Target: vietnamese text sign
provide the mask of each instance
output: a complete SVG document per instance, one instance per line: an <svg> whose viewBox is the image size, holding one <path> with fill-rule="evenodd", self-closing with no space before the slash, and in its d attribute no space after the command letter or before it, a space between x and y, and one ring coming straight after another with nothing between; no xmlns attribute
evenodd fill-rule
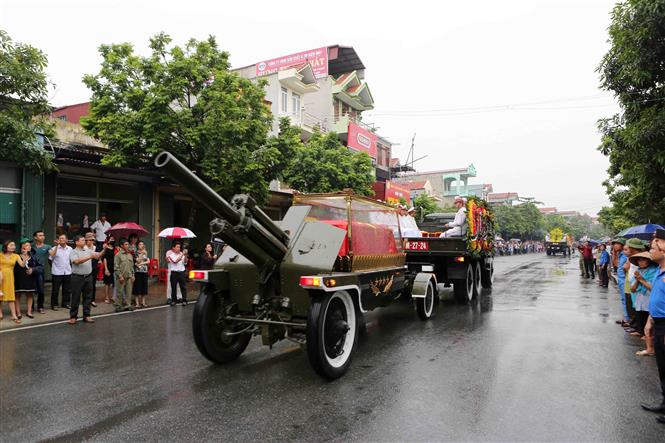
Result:
<svg viewBox="0 0 665 443"><path fill-rule="evenodd" d="M410 203L410 193L409 189L391 181L387 181L385 187L386 185L385 194L385 201L389 203L399 203L401 198L405 200L407 204Z"/></svg>
<svg viewBox="0 0 665 443"><path fill-rule="evenodd" d="M307 62L311 65L316 79L328 76L328 57L327 46L322 48L314 49L293 54L260 62L256 64L256 75L259 76L272 74L284 68L295 65Z"/></svg>
<svg viewBox="0 0 665 443"><path fill-rule="evenodd" d="M347 147L369 154L371 157L376 159L377 155L377 143L378 137L374 134L351 121L350 120L348 128L348 134Z"/></svg>

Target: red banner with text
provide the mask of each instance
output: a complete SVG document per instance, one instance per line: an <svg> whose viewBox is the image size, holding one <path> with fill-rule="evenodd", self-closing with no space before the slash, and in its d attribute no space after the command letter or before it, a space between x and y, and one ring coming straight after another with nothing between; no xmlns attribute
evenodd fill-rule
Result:
<svg viewBox="0 0 665 443"><path fill-rule="evenodd" d="M295 65L307 62L311 65L316 78L320 78L327 77L328 73L328 56L327 47L323 47L288 55L260 62L256 64L256 75L259 76L272 74L282 69Z"/></svg>

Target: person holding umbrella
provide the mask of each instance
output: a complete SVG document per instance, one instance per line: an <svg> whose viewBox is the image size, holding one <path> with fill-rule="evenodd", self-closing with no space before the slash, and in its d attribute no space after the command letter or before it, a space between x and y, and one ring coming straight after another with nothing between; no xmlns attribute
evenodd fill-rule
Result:
<svg viewBox="0 0 665 443"><path fill-rule="evenodd" d="M186 288L186 270L185 266L187 261L187 249L181 251L181 242L174 242L170 251L166 253L170 278L171 293L167 300L167 304L173 306L177 303L173 300L177 299L177 287L180 286L180 288L182 299L177 300L183 305L187 305Z"/></svg>
<svg viewBox="0 0 665 443"><path fill-rule="evenodd" d="M187 250L182 251L182 245L179 241L183 239L195 238L196 236L192 231L186 228L178 227L170 227L162 230L158 235L161 238L172 239L176 240L172 245L171 249L165 253L165 257L167 264L168 271L167 300L168 305L174 306L177 293L177 285L174 285L174 281L180 285L182 295L183 305L187 304L185 291L186 277L185 265L187 261ZM173 276L173 272L179 272L180 274Z"/></svg>

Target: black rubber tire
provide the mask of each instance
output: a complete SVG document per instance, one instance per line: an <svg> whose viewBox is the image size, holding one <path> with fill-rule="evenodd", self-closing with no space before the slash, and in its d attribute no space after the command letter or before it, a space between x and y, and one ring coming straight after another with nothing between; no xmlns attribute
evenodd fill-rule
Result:
<svg viewBox="0 0 665 443"><path fill-rule="evenodd" d="M483 288L486 289L490 290L492 288L493 282L493 275L494 271L493 266L493 262L494 261L490 262L490 269L485 269L484 265L481 269L481 283Z"/></svg>
<svg viewBox="0 0 665 443"><path fill-rule="evenodd" d="M219 364L227 363L237 359L244 351L248 345L251 339L251 333L246 333L223 337L222 333L223 329L217 322L220 311L223 307L220 298L215 295L202 292L199 297L196 303L193 315L193 330L194 340L198 349L204 357L213 362Z"/></svg>
<svg viewBox="0 0 665 443"><path fill-rule="evenodd" d="M461 280L456 280L454 283L454 296L457 303L462 304L467 304L472 300L473 296L473 269L471 264L467 264L466 269L466 278Z"/></svg>
<svg viewBox="0 0 665 443"><path fill-rule="evenodd" d="M352 357L357 347L359 333L358 318L356 307L350 294L346 291L336 291L315 296L312 300L308 311L307 330L307 352L310 363L315 372L321 376L330 379L336 379L344 375L351 363ZM337 353L338 349L326 345L326 337L330 338L331 334L338 334L338 344L341 339L342 353ZM346 326L350 328L342 334L335 330L331 322L340 320L346 322Z"/></svg>
<svg viewBox="0 0 665 443"><path fill-rule="evenodd" d="M473 265L474 277L473 294L473 298L477 298L481 296L480 295L482 290L481 279L481 274L482 270L480 261L476 261Z"/></svg>
<svg viewBox="0 0 665 443"><path fill-rule="evenodd" d="M416 311L419 318L424 321L429 319L433 316L434 312L434 308L436 304L436 295L432 281L431 279L428 283L426 295L424 298L415 298Z"/></svg>

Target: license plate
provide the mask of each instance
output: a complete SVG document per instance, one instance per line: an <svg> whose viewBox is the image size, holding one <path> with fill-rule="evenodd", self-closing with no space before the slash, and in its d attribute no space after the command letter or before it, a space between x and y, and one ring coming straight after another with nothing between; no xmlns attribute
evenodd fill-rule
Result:
<svg viewBox="0 0 665 443"><path fill-rule="evenodd" d="M407 241L405 247L405 249L410 250L418 250L425 251L429 249L429 245L428 242L424 241Z"/></svg>

